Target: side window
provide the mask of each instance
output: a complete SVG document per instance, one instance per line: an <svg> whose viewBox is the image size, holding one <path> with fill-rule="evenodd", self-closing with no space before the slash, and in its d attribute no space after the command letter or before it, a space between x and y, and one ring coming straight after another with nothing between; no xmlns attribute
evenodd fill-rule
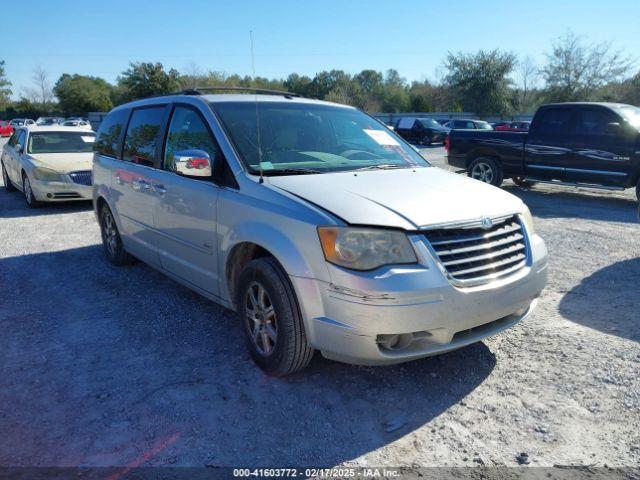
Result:
<svg viewBox="0 0 640 480"><path fill-rule="evenodd" d="M124 143L123 160L147 166L155 166L155 154L158 143L159 136L164 120L166 107L164 105L159 107L143 108L133 111L127 131Z"/></svg>
<svg viewBox="0 0 640 480"><path fill-rule="evenodd" d="M25 130L21 130L18 135L16 143L18 145L22 148L23 152L26 142L26 134Z"/></svg>
<svg viewBox="0 0 640 480"><path fill-rule="evenodd" d="M596 135L601 136L603 135L616 136L616 132L608 127L610 123L617 123L621 124L621 120L618 118L611 112L604 110L593 110L581 109L577 115L575 134L582 135Z"/></svg>
<svg viewBox="0 0 640 480"><path fill-rule="evenodd" d="M18 131L14 131L7 143L8 143L9 146L14 147L17 142L18 135Z"/></svg>
<svg viewBox="0 0 640 480"><path fill-rule="evenodd" d="M174 171L174 156L180 152L192 150L201 150L208 154L212 164L216 165L220 161L219 149L214 138L198 113L194 110L187 107L177 106L174 111L170 124L167 136L164 153L163 166L164 170Z"/></svg>
<svg viewBox="0 0 640 480"><path fill-rule="evenodd" d="M572 115L572 111L568 109L549 109L540 113L541 116L537 123L536 129L538 133L543 134L556 134L556 135L569 133L570 127L570 123Z"/></svg>
<svg viewBox="0 0 640 480"><path fill-rule="evenodd" d="M110 113L101 123L97 133L93 149L101 155L117 158L119 157L121 149L120 145L122 132L126 123L130 110L124 109Z"/></svg>
<svg viewBox="0 0 640 480"><path fill-rule="evenodd" d="M475 129L476 127L475 123L468 121L470 122L466 122L464 128L467 129Z"/></svg>

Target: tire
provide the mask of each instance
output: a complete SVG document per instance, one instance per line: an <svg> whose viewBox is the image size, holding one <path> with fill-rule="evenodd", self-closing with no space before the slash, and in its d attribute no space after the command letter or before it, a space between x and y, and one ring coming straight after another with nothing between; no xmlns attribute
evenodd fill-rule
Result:
<svg viewBox="0 0 640 480"><path fill-rule="evenodd" d="M301 370L307 366L313 355L314 351L307 341L304 325L293 289L285 272L273 257L264 257L253 260L246 265L240 275L238 283L237 305L243 326L247 346L254 362L270 375L285 376Z"/></svg>
<svg viewBox="0 0 640 480"><path fill-rule="evenodd" d="M13 184L9 178L3 163L2 165L1 163L2 176L5 189L9 192L15 191L17 189L16 188Z"/></svg>
<svg viewBox="0 0 640 480"><path fill-rule="evenodd" d="M119 266L130 265L133 261L133 257L125 250L113 215L108 206L104 205L100 211L100 227L102 240L106 256L110 263Z"/></svg>
<svg viewBox="0 0 640 480"><path fill-rule="evenodd" d="M468 165L467 172L468 176L475 179L492 185L500 188L504 178L503 170L501 164L497 161L488 157L477 157Z"/></svg>
<svg viewBox="0 0 640 480"><path fill-rule="evenodd" d="M525 180L523 177L515 176L511 178L515 185L522 188L529 188L534 187L532 186L536 184L536 182L528 180Z"/></svg>
<svg viewBox="0 0 640 480"><path fill-rule="evenodd" d="M31 187L29 178L26 173L23 173L22 180L23 192L27 205L31 208L39 208L42 204L36 198Z"/></svg>

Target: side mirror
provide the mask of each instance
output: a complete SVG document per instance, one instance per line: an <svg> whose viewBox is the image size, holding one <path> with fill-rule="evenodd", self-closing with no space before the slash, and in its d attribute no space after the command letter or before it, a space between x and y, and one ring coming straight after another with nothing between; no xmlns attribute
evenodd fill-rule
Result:
<svg viewBox="0 0 640 480"><path fill-rule="evenodd" d="M621 132L621 124L617 122L612 122L607 124L607 126L605 130L606 134L613 135L615 135Z"/></svg>
<svg viewBox="0 0 640 480"><path fill-rule="evenodd" d="M17 143L16 142L15 148L18 153L23 153L23 146L21 144Z"/></svg>
<svg viewBox="0 0 640 480"><path fill-rule="evenodd" d="M208 153L202 150L194 149L175 152L173 156L173 170L178 174L190 177L199 177L197 178L211 177L213 172L212 161Z"/></svg>

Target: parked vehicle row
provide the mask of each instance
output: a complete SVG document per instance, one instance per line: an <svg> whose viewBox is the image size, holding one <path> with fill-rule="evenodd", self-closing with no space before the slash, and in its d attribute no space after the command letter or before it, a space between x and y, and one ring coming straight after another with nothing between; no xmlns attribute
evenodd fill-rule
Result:
<svg viewBox="0 0 640 480"><path fill-rule="evenodd" d="M527 133L520 133L504 131L472 131L454 130L450 133L448 143L448 163L455 167L465 169L471 177L499 187L505 177L511 177L520 185L527 186L535 182L548 182L572 185L618 189L635 188L640 200L640 108L630 105L606 103L565 103L545 105L538 109Z"/></svg>
<svg viewBox="0 0 640 480"><path fill-rule="evenodd" d="M0 120L0 136L10 136L15 128L19 127L35 125L38 126L54 126L58 125L65 126L79 127L87 129L92 129L90 122L84 118L80 117L71 117L67 118L61 117L39 117L36 121L26 118L15 118L10 121Z"/></svg>
<svg viewBox="0 0 640 480"><path fill-rule="evenodd" d="M513 121L511 122L502 122L493 126L493 129L497 131L527 132L529 130L531 122L527 121Z"/></svg>
<svg viewBox="0 0 640 480"><path fill-rule="evenodd" d="M430 145L434 143L438 143L443 142L450 129L443 126L431 118L404 117L398 121L394 129L399 135L410 143L421 145Z"/></svg>

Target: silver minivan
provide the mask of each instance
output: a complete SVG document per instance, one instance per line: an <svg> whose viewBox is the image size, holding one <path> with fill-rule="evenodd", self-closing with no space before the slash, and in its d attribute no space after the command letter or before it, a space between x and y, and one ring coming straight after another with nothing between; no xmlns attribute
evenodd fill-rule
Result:
<svg viewBox="0 0 640 480"><path fill-rule="evenodd" d="M193 91L137 101L115 108L102 123L96 136L93 169L93 200L108 260L122 266L137 258L206 297L236 311L242 321L249 350L256 363L273 375L285 375L306 367L316 349L330 359L359 364L392 364L448 351L473 343L516 324L532 312L547 279L547 248L535 231L529 210L517 197L487 184L433 167L384 124L352 107L297 97L289 93L263 92L207 95Z"/></svg>

